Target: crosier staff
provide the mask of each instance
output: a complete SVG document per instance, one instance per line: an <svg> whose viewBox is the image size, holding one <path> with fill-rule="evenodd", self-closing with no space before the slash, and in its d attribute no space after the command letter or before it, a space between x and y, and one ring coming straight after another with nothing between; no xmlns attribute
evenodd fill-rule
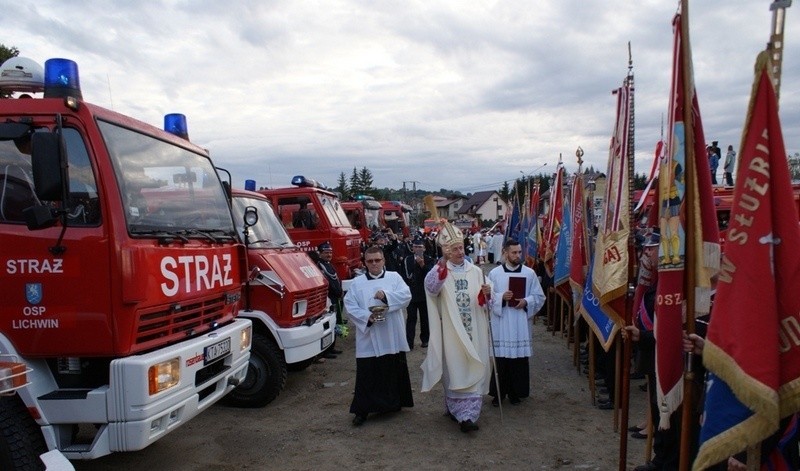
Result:
<svg viewBox="0 0 800 471"><path fill-rule="evenodd" d="M491 294L489 295L485 295L484 311L487 316L489 334L490 354L490 359L494 377L498 400L498 406L500 411L501 423L504 423L504 418L502 405L499 376L496 364L492 325L491 318L491 309L490 305L491 299ZM483 275L483 285L486 286L486 277L484 272Z"/></svg>

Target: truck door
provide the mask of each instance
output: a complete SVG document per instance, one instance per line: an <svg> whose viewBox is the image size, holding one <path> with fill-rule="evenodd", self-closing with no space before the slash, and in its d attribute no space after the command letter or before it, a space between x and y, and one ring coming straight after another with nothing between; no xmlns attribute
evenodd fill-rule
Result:
<svg viewBox="0 0 800 471"><path fill-rule="evenodd" d="M101 192L87 146L78 130L64 127L63 134L69 161L69 196L63 206L67 209L67 227L61 244L56 244L62 230L61 224L46 229L33 231L27 229L20 210L39 203L33 188L30 148L0 141L0 231L3 239L0 259L0 293L6 302L2 316L2 331L10 334L20 351L42 355L56 354L87 355L101 351L108 351L113 339L110 314L109 243L102 213ZM12 188L3 182L14 182Z"/></svg>

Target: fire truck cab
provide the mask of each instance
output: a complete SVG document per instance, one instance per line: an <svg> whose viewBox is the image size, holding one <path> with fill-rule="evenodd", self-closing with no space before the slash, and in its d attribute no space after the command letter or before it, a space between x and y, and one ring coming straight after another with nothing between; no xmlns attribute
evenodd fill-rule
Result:
<svg viewBox="0 0 800 471"><path fill-rule="evenodd" d="M224 188L207 152L186 139L115 112L91 104L82 100L76 63L63 59L48 59L43 70L32 61L11 59L0 67L0 89L13 95L0 101L0 297L0 393L14 393L0 398L0 470L39 469L38 455L56 449L69 459L93 459L113 452L143 449L218 401L245 378L250 349L251 321L238 317L245 253L237 236ZM185 130L185 121L174 115L166 120L176 126ZM21 91L44 97L14 98Z"/></svg>
<svg viewBox="0 0 800 471"><path fill-rule="evenodd" d="M247 250L249 268L252 274L243 288L244 309L240 310L239 316L253 321L253 342L247 377L227 398L230 402L243 407L261 407L275 399L283 388L287 377L287 367L295 370L304 368L333 344L336 321L335 313L328 309L327 282L313 261L292 242L284 227L275 214L267 197L253 191L233 190L233 213Z"/></svg>
<svg viewBox="0 0 800 471"><path fill-rule="evenodd" d="M259 190L258 192L268 198L292 240L303 251L313 251L320 244L327 241L333 246L333 264L341 280L350 280L361 268L360 233L352 227L336 195L317 182L302 176L295 176L292 180L294 187Z"/></svg>
<svg viewBox="0 0 800 471"><path fill-rule="evenodd" d="M368 196L357 196L354 201L341 202L341 205L352 227L358 230L364 244L369 244L372 233L383 227L381 220L381 214L382 208L381 204L372 197Z"/></svg>

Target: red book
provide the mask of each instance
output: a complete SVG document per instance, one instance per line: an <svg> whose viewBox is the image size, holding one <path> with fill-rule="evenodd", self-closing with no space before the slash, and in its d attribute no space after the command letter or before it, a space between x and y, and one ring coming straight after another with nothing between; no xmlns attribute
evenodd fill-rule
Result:
<svg viewBox="0 0 800 471"><path fill-rule="evenodd" d="M508 290L512 292L512 299L522 299L526 297L526 289L527 279L524 277L520 277L510 276L509 279L509 283Z"/></svg>

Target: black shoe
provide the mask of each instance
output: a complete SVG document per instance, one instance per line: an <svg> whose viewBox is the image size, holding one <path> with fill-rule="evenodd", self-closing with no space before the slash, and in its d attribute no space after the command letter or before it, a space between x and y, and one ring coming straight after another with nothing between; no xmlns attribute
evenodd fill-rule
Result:
<svg viewBox="0 0 800 471"><path fill-rule="evenodd" d="M509 398L509 400L510 404L514 405L518 405L521 403L521 399L520 398L512 397L514 398Z"/></svg>
<svg viewBox="0 0 800 471"><path fill-rule="evenodd" d="M479 426L471 421L472 420L466 420L459 423L460 430L464 433L469 433L467 432L475 431L479 429Z"/></svg>
<svg viewBox="0 0 800 471"><path fill-rule="evenodd" d="M655 471L659 468L656 465L651 462L648 462L648 463L638 466L634 468L634 471Z"/></svg>
<svg viewBox="0 0 800 471"><path fill-rule="evenodd" d="M445 417L449 417L452 421L457 422L457 420L453 414L448 411L447 411L443 414Z"/></svg>
<svg viewBox="0 0 800 471"><path fill-rule="evenodd" d="M631 433L631 435L629 435L633 438L640 439L647 439L649 435L645 434L644 434L638 431Z"/></svg>
<svg viewBox="0 0 800 471"><path fill-rule="evenodd" d="M422 348L427 348L428 346L428 342L422 342L421 345Z"/></svg>
<svg viewBox="0 0 800 471"><path fill-rule="evenodd" d="M608 402L606 403L602 403L598 402L597 408L601 410L612 410L614 407L613 403Z"/></svg>
<svg viewBox="0 0 800 471"><path fill-rule="evenodd" d="M334 349L330 349L326 352L336 355L342 354L343 352L342 350Z"/></svg>
<svg viewBox="0 0 800 471"><path fill-rule="evenodd" d="M360 415L356 414L352 421L352 424L357 427L363 425L367 419L367 415Z"/></svg>
<svg viewBox="0 0 800 471"><path fill-rule="evenodd" d="M496 397L494 397L491 402L492 406L497 407L499 407L499 399Z"/></svg>
<svg viewBox="0 0 800 471"><path fill-rule="evenodd" d="M333 353L329 352L327 352L323 354L322 357L328 359L336 359L337 357L337 355Z"/></svg>
<svg viewBox="0 0 800 471"><path fill-rule="evenodd" d="M631 426L630 428L629 426L627 430L631 432L639 432L643 430L645 430L644 429L637 426Z"/></svg>

